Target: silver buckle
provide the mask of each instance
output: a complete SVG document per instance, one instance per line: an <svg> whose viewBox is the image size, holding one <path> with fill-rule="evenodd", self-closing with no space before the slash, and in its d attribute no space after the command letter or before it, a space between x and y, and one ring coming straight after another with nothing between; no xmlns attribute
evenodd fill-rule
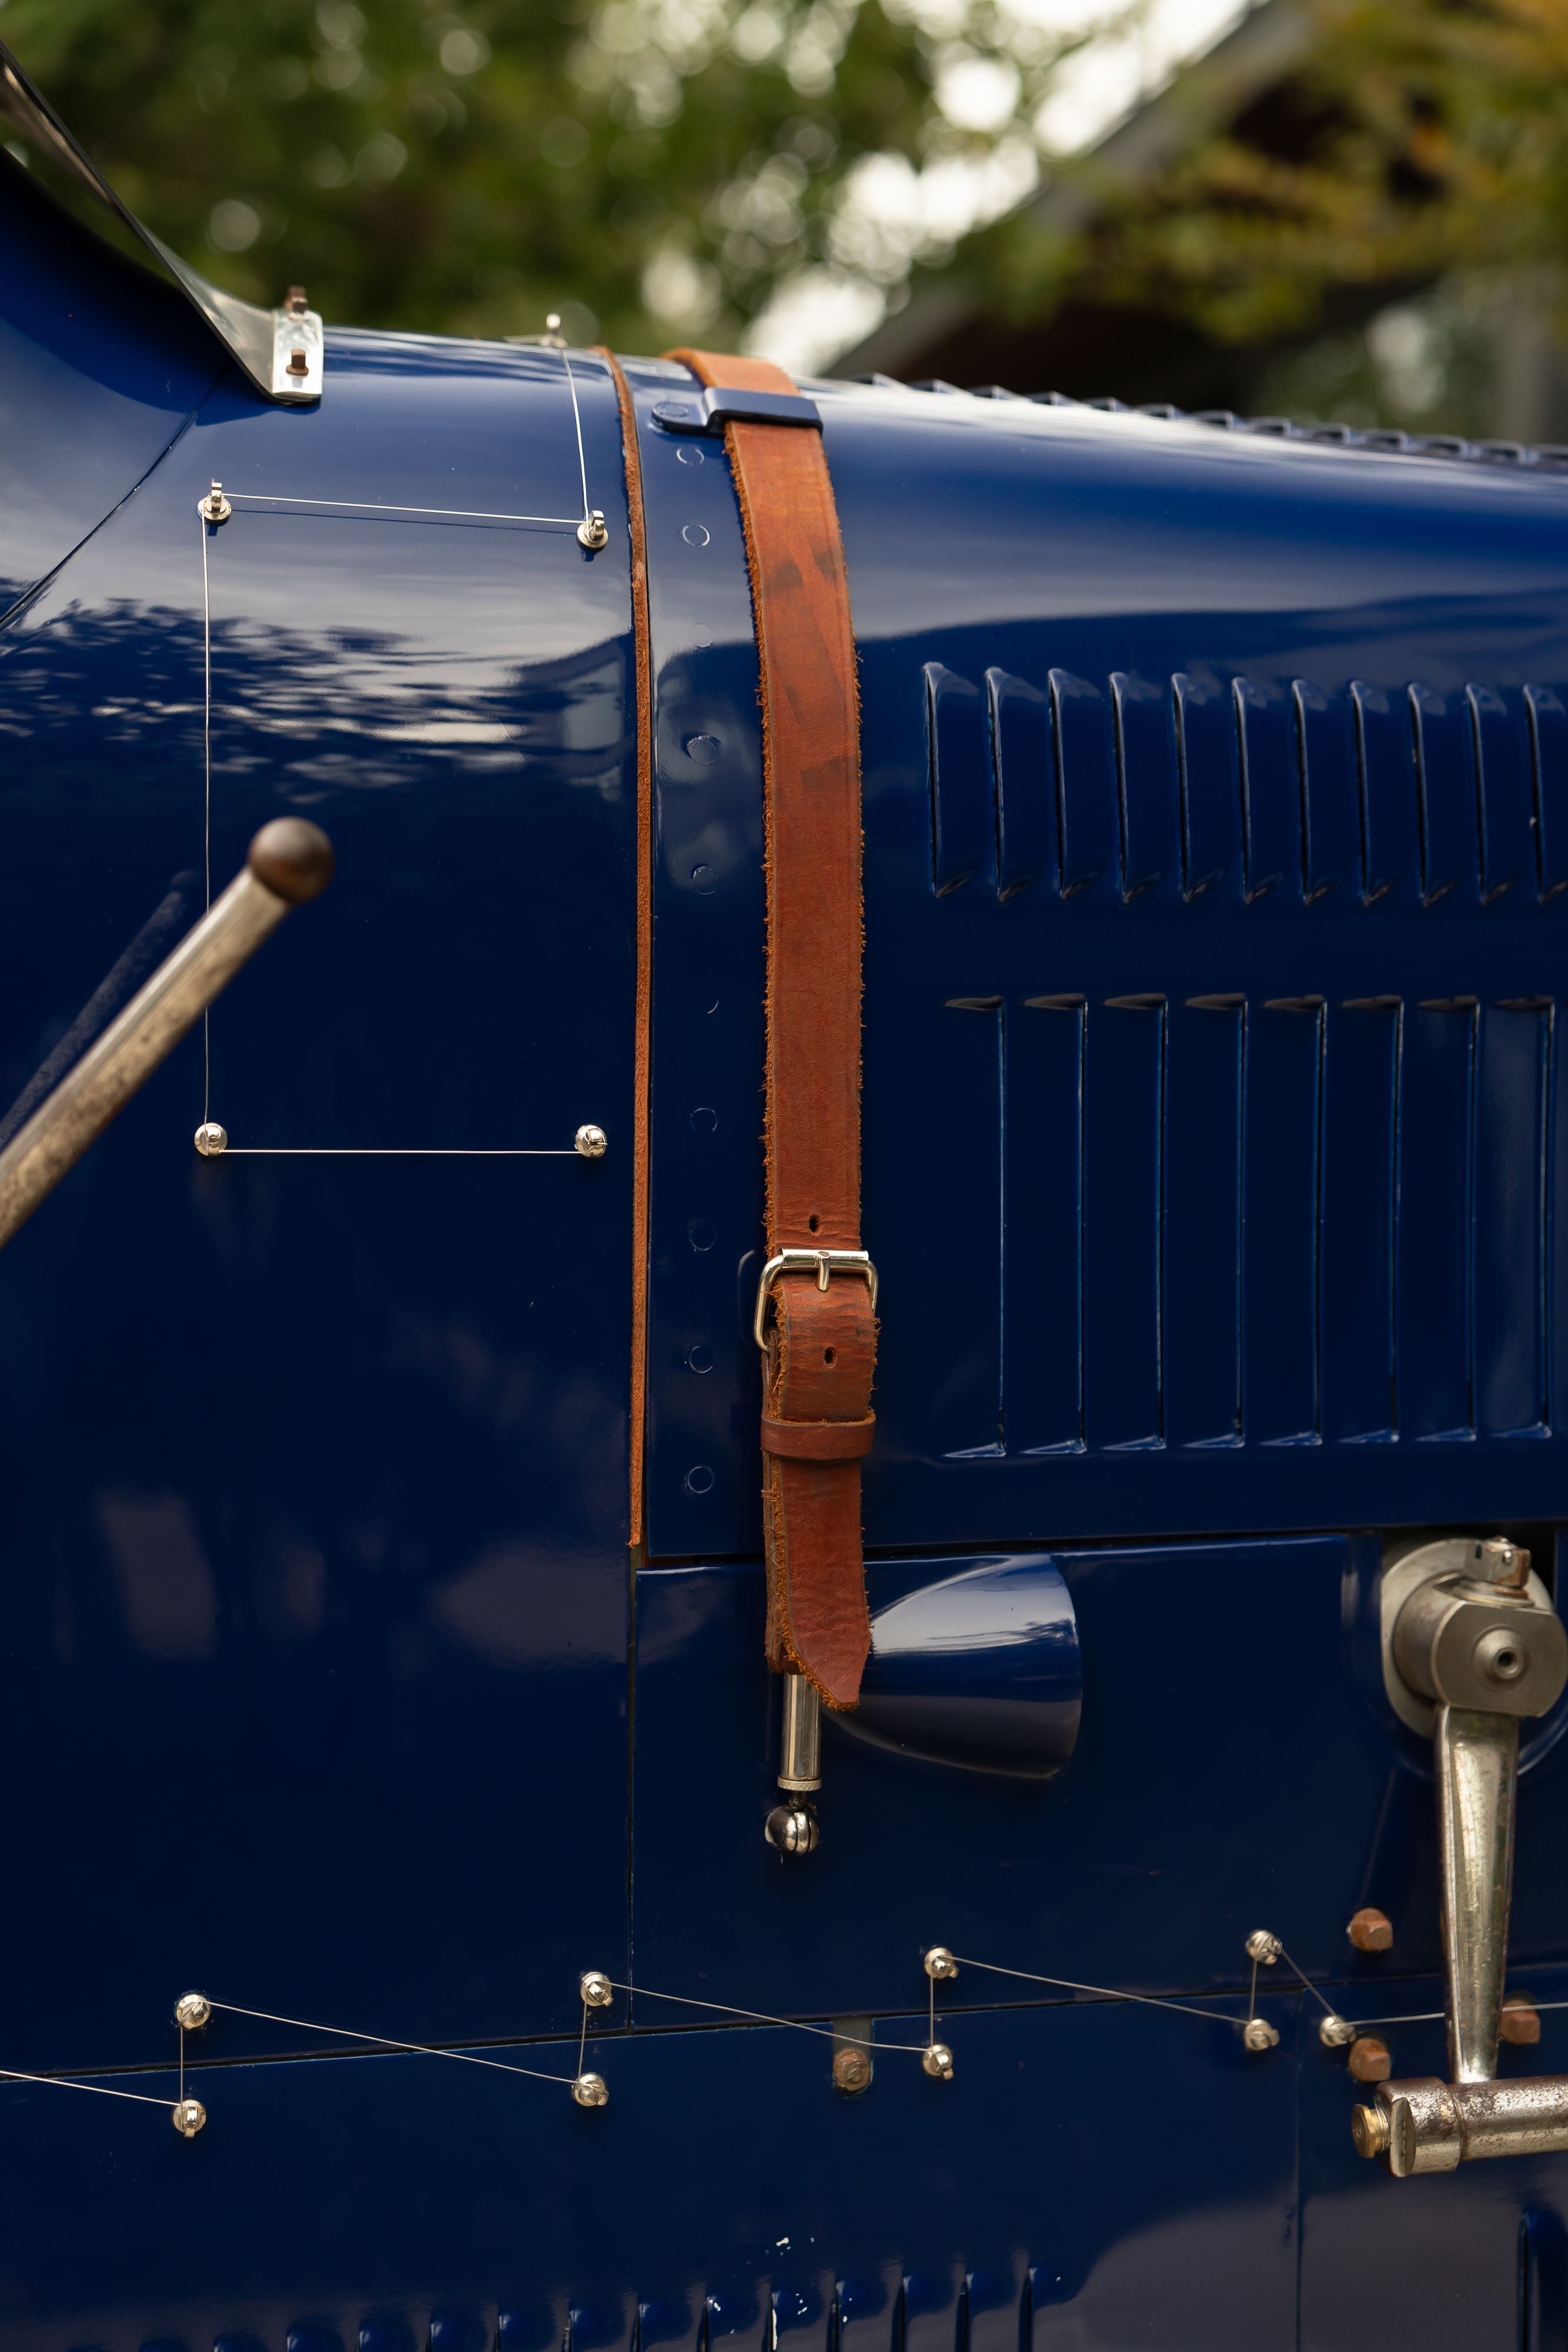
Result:
<svg viewBox="0 0 1568 2352"><path fill-rule="evenodd" d="M775 1280L785 1271L815 1270L820 1291L826 1292L833 1270L861 1275L868 1281L871 1306L874 1313L878 1294L878 1275L867 1253L862 1250L801 1248L784 1248L765 1264L759 1278L754 1320L754 1335L758 1348L766 1352L768 1343L764 1328L768 1300Z"/></svg>

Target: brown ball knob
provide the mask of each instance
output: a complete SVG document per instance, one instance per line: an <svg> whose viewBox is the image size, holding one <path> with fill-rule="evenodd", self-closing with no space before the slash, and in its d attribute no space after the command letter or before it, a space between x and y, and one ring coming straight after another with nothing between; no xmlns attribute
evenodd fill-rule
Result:
<svg viewBox="0 0 1568 2352"><path fill-rule="evenodd" d="M1374 2035L1359 2036L1351 2045L1348 2054L1348 2068L1354 2079L1365 2083L1378 2083L1389 2079L1392 2070L1392 2060L1388 2046L1381 2038Z"/></svg>
<svg viewBox="0 0 1568 2352"><path fill-rule="evenodd" d="M313 824L297 816L272 820L260 830L251 842L246 861L253 875L277 897L295 906L319 898L331 881L335 869L335 854L327 835Z"/></svg>
<svg viewBox="0 0 1568 2352"><path fill-rule="evenodd" d="M1539 2043L1541 2037L1541 2020L1533 2001L1527 1995L1511 1994L1503 2001L1500 2020L1500 2031L1502 2041L1515 2046L1531 2046Z"/></svg>
<svg viewBox="0 0 1568 2352"><path fill-rule="evenodd" d="M1393 1927L1385 1914L1375 1907L1367 1906L1357 1910L1348 1924L1347 1932L1354 1948L1364 1952L1385 1952L1393 1947Z"/></svg>

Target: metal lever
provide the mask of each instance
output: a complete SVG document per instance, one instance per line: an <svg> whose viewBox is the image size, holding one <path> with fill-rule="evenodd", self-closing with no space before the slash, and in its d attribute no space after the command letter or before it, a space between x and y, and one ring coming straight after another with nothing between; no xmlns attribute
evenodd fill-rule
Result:
<svg viewBox="0 0 1568 2352"><path fill-rule="evenodd" d="M0 1152L0 1247L13 1236L294 906L316 898L328 887L335 868L334 850L323 831L303 819L277 818L261 829L250 844L246 866Z"/></svg>
<svg viewBox="0 0 1568 2352"><path fill-rule="evenodd" d="M1392 1697L1430 1702L1437 1800L1449 2084L1426 2079L1379 2084L1375 2105L1356 2109L1352 2128L1359 2153L1380 2157L1396 2176L1455 2168L1463 2159L1568 2147L1568 2076L1499 2084L1495 2081L1511 1898L1520 1722L1552 1708L1568 1682L1568 1632L1530 1574L1530 1554L1500 1538L1481 1543L1433 1545L1435 1572L1420 1574L1397 1608L1386 1664ZM1427 1553L1402 1564L1404 1572L1419 1571Z"/></svg>

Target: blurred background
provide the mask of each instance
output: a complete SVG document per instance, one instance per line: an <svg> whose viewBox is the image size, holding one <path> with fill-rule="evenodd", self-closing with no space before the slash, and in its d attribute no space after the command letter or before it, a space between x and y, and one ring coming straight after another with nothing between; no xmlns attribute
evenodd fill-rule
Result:
<svg viewBox="0 0 1568 2352"><path fill-rule="evenodd" d="M329 322L498 337L536 333L556 310L572 340L653 352L683 338L761 352L799 371L930 379L1531 441L1568 441L1568 367L1562 354L1568 226L1568 0L1149 0L1100 6L1092 0L0 0L0 34L135 212L216 283L269 305L298 280Z"/></svg>

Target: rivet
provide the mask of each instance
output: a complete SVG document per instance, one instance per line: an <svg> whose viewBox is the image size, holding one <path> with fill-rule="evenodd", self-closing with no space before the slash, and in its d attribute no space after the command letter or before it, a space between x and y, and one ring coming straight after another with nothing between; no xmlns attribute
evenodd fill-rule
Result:
<svg viewBox="0 0 1568 2352"><path fill-rule="evenodd" d="M1244 2046L1250 2052L1260 2053L1275 2047L1280 2040L1279 2031L1264 2018L1254 2016L1247 2021L1243 2029Z"/></svg>
<svg viewBox="0 0 1568 2352"><path fill-rule="evenodd" d="M923 2051L921 2062L924 2071L934 2079L952 2080L954 2074L953 2053L948 2046L938 2042L934 2042Z"/></svg>
<svg viewBox="0 0 1568 2352"><path fill-rule="evenodd" d="M1348 2063L1352 2078L1361 2082L1376 2083L1387 2080L1392 2073L1392 2058L1387 2045L1379 2036L1361 2034L1351 2042Z"/></svg>
<svg viewBox="0 0 1568 2352"><path fill-rule="evenodd" d="M208 495L198 502L198 513L209 525L217 526L230 519L233 511L232 504L225 495L220 481L213 478Z"/></svg>
<svg viewBox="0 0 1568 2352"><path fill-rule="evenodd" d="M607 546L609 535L603 514L601 510L592 509L577 527L576 535L580 544L589 551L598 551Z"/></svg>
<svg viewBox="0 0 1568 2352"><path fill-rule="evenodd" d="M1320 2021L1318 2030L1320 2041L1326 2048L1341 2048L1352 2043L1355 2038L1355 2028L1337 2014L1327 2014Z"/></svg>
<svg viewBox="0 0 1568 2352"><path fill-rule="evenodd" d="M176 2023L183 2030L189 2032L201 2031L211 2020L212 2007L208 1998L193 1990L182 1996L176 2003L174 2014Z"/></svg>
<svg viewBox="0 0 1568 2352"><path fill-rule="evenodd" d="M609 2096L608 2088L602 2077L596 2073L585 2072L575 2079L571 2086L573 2099L580 2106L587 2108L599 2108L607 2105Z"/></svg>
<svg viewBox="0 0 1568 2352"><path fill-rule="evenodd" d="M586 1159L596 1159L604 1155L607 1150L607 1137L604 1130L596 1124L587 1123L579 1127L574 1137L574 1146L579 1154Z"/></svg>
<svg viewBox="0 0 1568 2352"><path fill-rule="evenodd" d="M835 2053L832 2062L832 2075L835 2085L840 2091L850 2094L859 2093L868 2087L872 2077L872 2068L869 2055L863 2049L845 2046Z"/></svg>
<svg viewBox="0 0 1568 2352"><path fill-rule="evenodd" d="M958 1976L958 1965L948 1948L935 1946L925 1952L923 1964L928 1976L935 1980L949 1980Z"/></svg>
<svg viewBox="0 0 1568 2352"><path fill-rule="evenodd" d="M1392 1925L1385 1914L1374 1906L1363 1906L1354 1914L1347 1927L1349 1939L1356 1949L1369 1953L1383 1952L1391 1948L1393 1941Z"/></svg>
<svg viewBox="0 0 1568 2352"><path fill-rule="evenodd" d="M1245 1948L1248 1958L1257 1963L1272 1966L1281 1954L1283 1948L1279 1938L1268 1931L1257 1930L1247 1937Z"/></svg>
<svg viewBox="0 0 1568 2352"><path fill-rule="evenodd" d="M203 2129L207 2119L205 2108L200 2101L193 2097L186 2097L175 2102L172 2115L173 2126L180 2135L190 2139Z"/></svg>
<svg viewBox="0 0 1568 2352"><path fill-rule="evenodd" d="M196 1150L204 1157L221 1156L226 1150L229 1139L225 1129L218 1122L205 1121L194 1132L193 1140Z"/></svg>
<svg viewBox="0 0 1568 2352"><path fill-rule="evenodd" d="M583 1971L580 1979L580 1998L585 2005L591 2008L603 2008L612 2004L613 1998L613 1989L606 1975L599 1970Z"/></svg>

